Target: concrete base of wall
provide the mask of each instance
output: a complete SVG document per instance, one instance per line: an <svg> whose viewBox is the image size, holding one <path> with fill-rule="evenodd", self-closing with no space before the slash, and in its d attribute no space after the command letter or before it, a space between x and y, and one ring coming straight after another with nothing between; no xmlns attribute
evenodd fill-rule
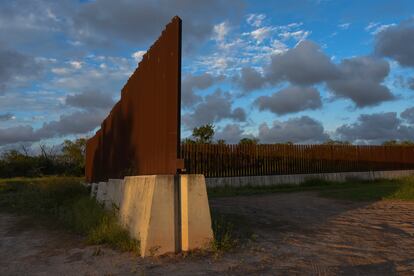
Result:
<svg viewBox="0 0 414 276"><path fill-rule="evenodd" d="M204 175L199 174L195 175L181 175L180 187L181 191L180 195L181 197L181 234L182 250L185 251L208 247L213 239L213 232L211 226L211 219L207 193Z"/></svg>
<svg viewBox="0 0 414 276"><path fill-rule="evenodd" d="M177 244L185 251L208 246L213 236L205 181L203 175L180 175L181 191L180 209L181 227L181 232L176 221L175 208L179 206L176 200L174 175L152 175L150 176L133 176L122 179L111 179L107 182L96 183L91 185L91 194L107 208L115 207L119 209L120 222L129 232L132 237L140 240L141 256L158 255L178 251Z"/></svg>
<svg viewBox="0 0 414 276"><path fill-rule="evenodd" d="M317 179L329 181L341 182L354 179L364 180L387 179L394 179L414 175L414 170L400 170L398 171L381 171L359 172L328 173L312 174L275 175L263 176L230 177L216 178L207 178L206 183L207 187L219 187L230 186L234 187L247 186L265 186L289 184L297 185L313 179Z"/></svg>

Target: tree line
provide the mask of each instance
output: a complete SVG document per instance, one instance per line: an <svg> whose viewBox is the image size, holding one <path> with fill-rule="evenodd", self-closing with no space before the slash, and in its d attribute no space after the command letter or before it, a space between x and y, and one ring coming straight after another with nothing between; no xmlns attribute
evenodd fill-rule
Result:
<svg viewBox="0 0 414 276"><path fill-rule="evenodd" d="M35 155L29 154L26 148L22 146L20 150L15 149L4 152L0 158L0 178L21 177L37 177L47 175L84 176L85 162L86 138L81 138L74 141L66 140L63 142L61 150L58 151L53 148L48 148L41 144L39 154ZM208 124L194 128L192 132L192 136L181 141L186 144L210 144L214 143L221 144L226 144L225 140L214 140L215 128L213 124ZM414 146L414 142L410 141L402 141L390 140L384 142L383 145L390 146ZM260 140L253 138L242 138L238 144L259 144ZM323 144L332 145L351 145L351 143L346 141L328 140ZM294 144L288 141L282 144Z"/></svg>
<svg viewBox="0 0 414 276"><path fill-rule="evenodd" d="M0 162L0 178L21 177L38 177L48 175L83 176L85 167L85 157L86 143L87 139L81 138L74 141L66 140L63 142L62 149L58 152L53 148L48 148L43 145L39 145L40 153L36 155L29 154L27 150L23 145L20 150L15 149L4 152L1 157Z"/></svg>
<svg viewBox="0 0 414 276"><path fill-rule="evenodd" d="M215 127L213 124L207 124L193 129L191 138L187 138L183 140L183 143L188 144L211 144L215 143L220 144L226 144L226 141L221 139L214 141ZM387 146L414 146L414 142L409 140L403 141L389 140L382 143L382 145ZM352 145L352 143L348 141L344 141L329 139L321 144L328 145ZM243 138L239 140L238 144L259 144L259 139L255 138ZM277 143L280 144L295 144L291 141L287 141L283 143Z"/></svg>

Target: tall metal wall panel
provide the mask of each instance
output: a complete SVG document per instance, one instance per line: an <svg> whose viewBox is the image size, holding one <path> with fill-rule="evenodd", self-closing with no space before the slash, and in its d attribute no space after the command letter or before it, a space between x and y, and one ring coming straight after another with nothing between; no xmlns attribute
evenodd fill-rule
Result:
<svg viewBox="0 0 414 276"><path fill-rule="evenodd" d="M120 101L116 104L101 125L101 129L87 143L85 172L87 182L105 181L110 178L122 178L128 175L175 174L183 165L183 161L179 159L180 135L181 64L181 21L180 17L174 17L171 22L167 25L159 38L144 55L142 60L123 88Z"/></svg>

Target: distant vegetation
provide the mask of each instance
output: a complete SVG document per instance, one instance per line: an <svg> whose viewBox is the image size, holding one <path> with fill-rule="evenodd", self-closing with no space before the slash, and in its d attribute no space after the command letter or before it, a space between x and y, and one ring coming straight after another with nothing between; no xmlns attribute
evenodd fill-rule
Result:
<svg viewBox="0 0 414 276"><path fill-rule="evenodd" d="M409 141L407 140L403 141L389 140L390 141L386 141L381 145L388 146L414 146L414 142L413 141Z"/></svg>
<svg viewBox="0 0 414 276"><path fill-rule="evenodd" d="M4 152L0 157L0 178L25 177L58 176L84 176L85 162L86 138L81 138L74 141L65 140L60 151L58 152L52 148L48 148L44 145L40 145L40 152L37 156L29 154L26 148L22 146L19 150L15 149ZM215 127L213 124L207 124L193 129L192 136L183 140L183 144L226 144L226 140L221 139L214 141ZM414 146L414 142L410 141L402 141L390 140L385 142L381 145L388 146ZM244 137L237 143L241 145L257 145L260 141L256 138L250 138ZM322 144L327 145L352 145L347 141L342 141L329 139ZM287 140L285 143L276 143L279 144L294 144Z"/></svg>
<svg viewBox="0 0 414 276"><path fill-rule="evenodd" d="M0 178L23 177L37 177L51 175L80 176L84 176L85 160L86 139L82 138L74 141L68 140L64 141L62 149L60 153L56 153L53 149L48 149L42 145L40 147L40 154L31 156L23 146L20 150L11 150L6 152L1 156L0 163Z"/></svg>
<svg viewBox="0 0 414 276"><path fill-rule="evenodd" d="M193 129L192 136L183 140L183 144L215 144L213 143L222 144L226 144L226 140L220 139L214 141L215 127L213 124L206 124L201 126L200 126ZM406 140L406 141L389 140L382 143L382 145L387 146L414 146L414 142ZM348 141L344 141L331 139L329 139L321 144L328 145L352 145L352 143ZM240 139L238 143L244 145L259 144L259 139L255 138L249 138L245 137ZM286 144L290 145L295 144L290 141L286 141L281 143L274 143L277 144Z"/></svg>

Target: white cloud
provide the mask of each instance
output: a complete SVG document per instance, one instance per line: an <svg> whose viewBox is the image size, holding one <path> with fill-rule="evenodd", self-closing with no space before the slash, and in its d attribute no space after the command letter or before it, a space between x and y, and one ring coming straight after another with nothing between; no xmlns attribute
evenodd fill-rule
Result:
<svg viewBox="0 0 414 276"><path fill-rule="evenodd" d="M365 31L370 31L375 28L380 24L376 22L371 22L365 27Z"/></svg>
<svg viewBox="0 0 414 276"><path fill-rule="evenodd" d="M59 67L57 68L53 68L51 69L52 73L59 75L64 75L69 73L69 70L67 68Z"/></svg>
<svg viewBox="0 0 414 276"><path fill-rule="evenodd" d="M282 39L285 40L293 39L297 41L301 41L306 39L310 34L311 33L310 31L301 30L297 31L289 32L291 31L285 31L279 34Z"/></svg>
<svg viewBox="0 0 414 276"><path fill-rule="evenodd" d="M147 51L143 51L142 50L134 52L131 56L135 59L136 62L140 62L142 60L143 56L146 52Z"/></svg>
<svg viewBox="0 0 414 276"><path fill-rule="evenodd" d="M365 27L365 31L369 32L373 35L375 35L384 30L388 28L396 25L395 23L387 24L381 24L377 22L371 22Z"/></svg>
<svg viewBox="0 0 414 276"><path fill-rule="evenodd" d="M295 22L291 23L285 26L287 28L296 28L301 26L304 24L301 22Z"/></svg>
<svg viewBox="0 0 414 276"><path fill-rule="evenodd" d="M262 26L263 20L267 17L263 14L250 14L248 15L246 20L248 24L254 27L258 27Z"/></svg>
<svg viewBox="0 0 414 276"><path fill-rule="evenodd" d="M46 9L46 14L48 18L52 19L54 21L59 22L59 20L54 12L49 8Z"/></svg>
<svg viewBox="0 0 414 276"><path fill-rule="evenodd" d="M83 62L77 61L72 61L68 63L75 69L81 69L82 67Z"/></svg>
<svg viewBox="0 0 414 276"><path fill-rule="evenodd" d="M397 25L393 23L391 24L380 25L373 33L374 34L376 34L390 27L395 26Z"/></svg>
<svg viewBox="0 0 414 276"><path fill-rule="evenodd" d="M346 30L350 27L351 23L342 23L344 24L339 24L338 27L343 30Z"/></svg>
<svg viewBox="0 0 414 276"><path fill-rule="evenodd" d="M273 53L278 54L278 53L282 53L288 50L288 49L287 45L280 41L276 39L272 41L272 43Z"/></svg>
<svg viewBox="0 0 414 276"><path fill-rule="evenodd" d="M272 27L264 27L257 29L253 31L250 33L253 38L257 40L258 43L260 43L264 40L269 37L273 29Z"/></svg>
<svg viewBox="0 0 414 276"><path fill-rule="evenodd" d="M223 22L219 24L218 24L213 27L213 39L217 40L218 41L223 41L228 33L230 29L227 22Z"/></svg>

